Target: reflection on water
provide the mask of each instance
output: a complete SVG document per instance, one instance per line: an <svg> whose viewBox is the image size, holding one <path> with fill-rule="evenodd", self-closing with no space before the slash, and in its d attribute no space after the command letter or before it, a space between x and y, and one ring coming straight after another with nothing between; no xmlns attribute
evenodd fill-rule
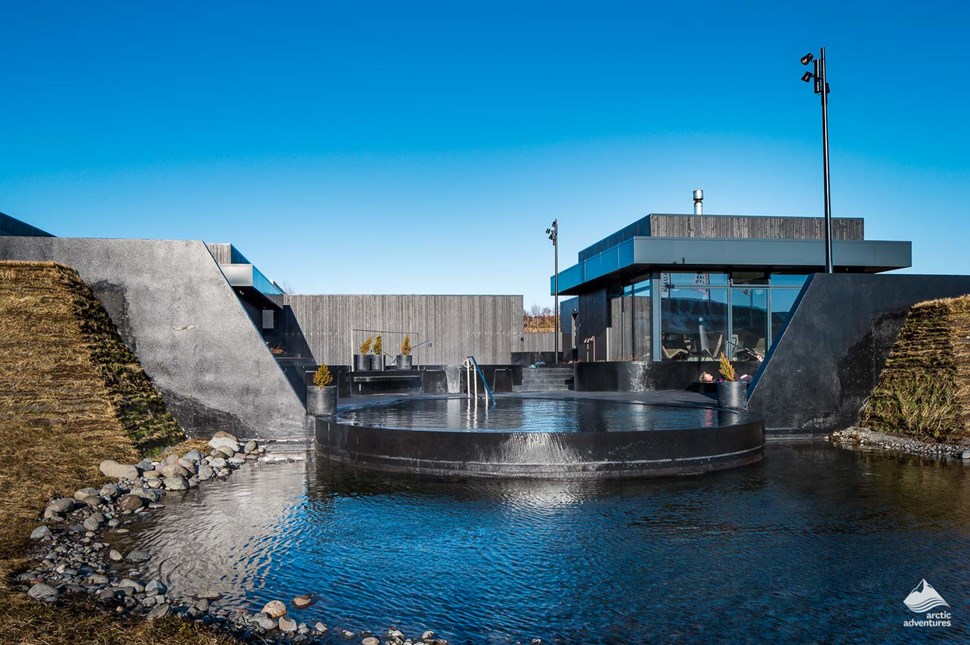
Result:
<svg viewBox="0 0 970 645"><path fill-rule="evenodd" d="M970 638L970 615L964 609L970 596L970 471L958 464L848 451L815 445L769 445L764 463L702 477L635 482L431 481L341 471L326 462L242 468L230 480L187 493L189 503L170 506L131 535L128 542L148 547L157 556L148 564L174 586L194 591L215 588L227 594L226 603L256 611L266 601L314 591L322 602L293 614L300 621L318 620L352 629L399 626L408 633L432 627L452 642L507 643L536 636L553 643L633 643L651 640L696 641L902 641L914 636L901 623L913 616L901 601L925 577L952 606L954 625L939 634L964 643Z"/></svg>
<svg viewBox="0 0 970 645"><path fill-rule="evenodd" d="M340 413L340 420L347 423L376 427L404 429L497 432L587 432L691 429L741 423L742 415L736 412L706 407L687 407L648 405L635 403L586 399L572 400L510 397L501 399L497 406L489 406L475 399L459 398L407 400L384 406L366 408Z"/></svg>

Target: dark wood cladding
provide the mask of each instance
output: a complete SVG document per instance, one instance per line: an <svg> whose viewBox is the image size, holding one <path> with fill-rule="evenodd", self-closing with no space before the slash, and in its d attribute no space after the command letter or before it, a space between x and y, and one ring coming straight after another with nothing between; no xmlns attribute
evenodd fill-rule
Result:
<svg viewBox="0 0 970 645"><path fill-rule="evenodd" d="M579 311L577 320L578 326L576 343L580 360L606 360L606 330L610 323L609 303L606 288L601 288L579 296ZM589 344L589 352L584 341L591 336L595 336L595 357L592 353L594 344Z"/></svg>
<svg viewBox="0 0 970 645"><path fill-rule="evenodd" d="M482 295L478 296L430 295L286 295L285 300L287 311L287 327L284 331L285 344L295 350L300 348L304 340L315 362L340 365L351 364L352 345L360 344L369 333L355 333L351 339L352 329L388 330L392 332L410 332L412 344L417 344L427 340L433 341L414 351L415 364L459 364L469 355L475 355L480 364L505 364L510 362L514 344L522 335L522 296ZM403 334L388 333L384 337L384 351L391 355L398 354Z"/></svg>
<svg viewBox="0 0 970 645"><path fill-rule="evenodd" d="M721 215L685 215L651 214L633 223L580 252L578 260L583 261L628 239L639 236L687 238L693 237L739 239L776 239L805 240L824 239L824 218L807 217L745 216ZM864 220L860 218L833 218L833 240L864 240Z"/></svg>
<svg viewBox="0 0 970 645"><path fill-rule="evenodd" d="M650 228L652 237L691 237L745 239L776 239L805 240L824 239L824 218L796 217L711 216L650 215ZM837 218L832 221L833 240L862 240L864 231L863 218Z"/></svg>

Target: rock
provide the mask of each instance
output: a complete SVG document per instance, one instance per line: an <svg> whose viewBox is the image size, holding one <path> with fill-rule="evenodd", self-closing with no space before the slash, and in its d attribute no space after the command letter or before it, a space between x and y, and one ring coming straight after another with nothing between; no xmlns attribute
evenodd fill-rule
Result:
<svg viewBox="0 0 970 645"><path fill-rule="evenodd" d="M128 578L126 578L121 580L118 584L119 587L132 589L136 593L143 593L145 590L145 586L136 581Z"/></svg>
<svg viewBox="0 0 970 645"><path fill-rule="evenodd" d="M375 637L372 636L364 638L361 642L361 645L380 645L380 640Z"/></svg>
<svg viewBox="0 0 970 645"><path fill-rule="evenodd" d="M287 633L294 633L297 629L297 623L292 619L287 616L281 616L278 621L278 627L282 632Z"/></svg>
<svg viewBox="0 0 970 645"><path fill-rule="evenodd" d="M190 474L188 470L177 463L173 464L167 464L161 467L160 471L165 478L172 478L178 476L187 478Z"/></svg>
<svg viewBox="0 0 970 645"><path fill-rule="evenodd" d="M230 465L236 466L240 466L246 462L246 458L239 457L233 456L235 457L231 457L227 460Z"/></svg>
<svg viewBox="0 0 970 645"><path fill-rule="evenodd" d="M193 449L186 453L183 457L183 459L196 463L202 461L203 457L202 453L198 449Z"/></svg>
<svg viewBox="0 0 970 645"><path fill-rule="evenodd" d="M144 504L144 500L140 496L129 494L127 494L120 497L117 503L119 508L124 511L135 511L141 508Z"/></svg>
<svg viewBox="0 0 970 645"><path fill-rule="evenodd" d="M227 463L225 459L220 457L216 457L211 460L210 464L213 469L218 470L225 468Z"/></svg>
<svg viewBox="0 0 970 645"><path fill-rule="evenodd" d="M196 598L202 600L214 601L222 598L222 594L220 592L213 590L208 590L203 592L196 595Z"/></svg>
<svg viewBox="0 0 970 645"><path fill-rule="evenodd" d="M238 440L234 435L223 431L219 431L214 434L212 438L207 444L214 449L230 455L240 451Z"/></svg>
<svg viewBox="0 0 970 645"><path fill-rule="evenodd" d="M103 589L97 593L96 596L101 602L106 602L115 599L115 591L112 589Z"/></svg>
<svg viewBox="0 0 970 645"><path fill-rule="evenodd" d="M164 460L163 465L169 465L176 464L179 458L177 454L172 453L166 456Z"/></svg>
<svg viewBox="0 0 970 645"><path fill-rule="evenodd" d="M125 558L126 561L133 563L140 563L149 560L151 556L146 551L136 549L128 553L128 554Z"/></svg>
<svg viewBox="0 0 970 645"><path fill-rule="evenodd" d="M151 489L158 489L162 487L161 479L156 478L155 479L151 479L147 481L147 486Z"/></svg>
<svg viewBox="0 0 970 645"><path fill-rule="evenodd" d="M161 493L153 489L141 487L135 487L130 492L131 495L135 495L149 502L157 502L161 497Z"/></svg>
<svg viewBox="0 0 970 645"><path fill-rule="evenodd" d="M120 552L114 549L109 551L109 558L111 561L118 562L122 561L124 558Z"/></svg>
<svg viewBox="0 0 970 645"><path fill-rule="evenodd" d="M267 632L269 632L277 628L277 624L275 620L264 613L258 613L252 618L252 622L254 622Z"/></svg>
<svg viewBox="0 0 970 645"><path fill-rule="evenodd" d="M970 460L970 450L966 450L961 453L960 458L963 460Z"/></svg>
<svg viewBox="0 0 970 645"><path fill-rule="evenodd" d="M287 610L283 602L278 600L274 600L269 602L263 607L262 612L272 618L276 619L287 614Z"/></svg>
<svg viewBox="0 0 970 645"><path fill-rule="evenodd" d="M203 464L199 466L198 471L197 477L199 481L203 481L207 480L211 478L215 475L215 472L211 466L207 464Z"/></svg>
<svg viewBox="0 0 970 645"><path fill-rule="evenodd" d="M151 470L154 466L154 462L151 460L146 458L137 463L136 467L141 471Z"/></svg>
<svg viewBox="0 0 970 645"><path fill-rule="evenodd" d="M113 460L103 460L100 465L100 471L107 477L121 479L135 479L140 475L137 467L133 465L121 464Z"/></svg>
<svg viewBox="0 0 970 645"><path fill-rule="evenodd" d="M109 583L109 579L107 576L99 574L91 574L87 579L87 583L91 585L105 585Z"/></svg>
<svg viewBox="0 0 970 645"><path fill-rule="evenodd" d="M45 524L37 527L32 531L30 535L30 539L35 541L52 539L53 535L49 528Z"/></svg>
<svg viewBox="0 0 970 645"><path fill-rule="evenodd" d="M297 609L304 609L310 606L314 603L314 599L313 594L309 593L307 594L303 594L292 599L292 605Z"/></svg>
<svg viewBox="0 0 970 645"><path fill-rule="evenodd" d="M162 477L162 470L154 470L144 471L143 477L147 480L151 480L158 479Z"/></svg>
<svg viewBox="0 0 970 645"><path fill-rule="evenodd" d="M210 601L206 599L201 599L196 602L195 607L200 613L205 613L209 611Z"/></svg>
<svg viewBox="0 0 970 645"><path fill-rule="evenodd" d="M189 475L195 474L197 467L197 463L187 459L183 458L179 458L178 465L183 468L187 471Z"/></svg>
<svg viewBox="0 0 970 645"><path fill-rule="evenodd" d="M422 635L421 639L427 641L435 639L436 634L435 633L435 632L431 630L426 630Z"/></svg>
<svg viewBox="0 0 970 645"><path fill-rule="evenodd" d="M314 626L314 628L318 633L322 634L326 634L329 630L327 626L321 622L317 622Z"/></svg>
<svg viewBox="0 0 970 645"><path fill-rule="evenodd" d="M84 528L89 531L96 531L100 528L103 521L103 515L98 514L94 514L84 520L83 523ZM100 516L100 519L97 517Z"/></svg>
<svg viewBox="0 0 970 645"><path fill-rule="evenodd" d="M99 496L88 496L79 501L91 508L96 508L101 505L102 501Z"/></svg>
<svg viewBox="0 0 970 645"><path fill-rule="evenodd" d="M164 595L167 591L167 586L161 580L153 579L146 583L144 591L146 595L151 596Z"/></svg>
<svg viewBox="0 0 970 645"><path fill-rule="evenodd" d="M177 476L168 477L162 481L166 489L175 491L186 490L189 488L188 480L184 476Z"/></svg>
<svg viewBox="0 0 970 645"><path fill-rule="evenodd" d="M49 585L41 583L36 583L28 591L28 595L33 599L45 602L53 602L57 600L58 596L58 591Z"/></svg>
<svg viewBox="0 0 970 645"><path fill-rule="evenodd" d="M74 509L78 502L73 498L68 498L58 498L51 501L47 506L47 510L60 514L67 513Z"/></svg>
<svg viewBox="0 0 970 645"><path fill-rule="evenodd" d="M258 447L257 440L251 439L244 445L243 452L247 454L252 453L257 451Z"/></svg>
<svg viewBox="0 0 970 645"><path fill-rule="evenodd" d="M147 615L147 620L152 621L164 617L168 615L170 611L170 606L167 602L154 607Z"/></svg>
<svg viewBox="0 0 970 645"><path fill-rule="evenodd" d="M120 492L118 486L112 483L103 485L99 492L100 496L107 499L113 499L118 496Z"/></svg>
<svg viewBox="0 0 970 645"><path fill-rule="evenodd" d="M341 635L344 639L349 640L353 639L355 636L354 632L347 630L341 630Z"/></svg>
<svg viewBox="0 0 970 645"><path fill-rule="evenodd" d="M99 497L99 490L91 487L88 487L77 490L74 494L74 498L79 501L83 501L87 497L92 496Z"/></svg>

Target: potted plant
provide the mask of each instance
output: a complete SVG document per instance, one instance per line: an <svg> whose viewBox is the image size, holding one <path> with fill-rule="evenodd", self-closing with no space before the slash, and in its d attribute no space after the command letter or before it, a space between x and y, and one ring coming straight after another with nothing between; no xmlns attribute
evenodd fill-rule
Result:
<svg viewBox="0 0 970 645"><path fill-rule="evenodd" d="M743 381L737 381L734 368L730 361L722 351L720 359L719 371L723 380L718 383L718 401L721 408L740 410L745 408L746 403L746 395L747 383Z"/></svg>
<svg viewBox="0 0 970 645"><path fill-rule="evenodd" d="M354 354L354 369L358 371L365 371L370 369L370 360L368 356L372 346L374 338L372 336L364 340L359 347L359 354Z"/></svg>
<svg viewBox="0 0 970 645"><path fill-rule="evenodd" d="M336 410L337 388L333 383L334 379L327 365L321 364L314 374L313 384L307 387L307 413L315 416L326 416L333 415Z"/></svg>
<svg viewBox="0 0 970 645"><path fill-rule="evenodd" d="M369 357L370 363L370 370L382 371L384 367L383 346L382 336L379 333L374 339L372 350L373 354Z"/></svg>
<svg viewBox="0 0 970 645"><path fill-rule="evenodd" d="M413 348L410 339L409 335L405 335L400 347L400 354L397 355L395 359L395 366L401 370L411 370L413 366L413 360L411 353Z"/></svg>

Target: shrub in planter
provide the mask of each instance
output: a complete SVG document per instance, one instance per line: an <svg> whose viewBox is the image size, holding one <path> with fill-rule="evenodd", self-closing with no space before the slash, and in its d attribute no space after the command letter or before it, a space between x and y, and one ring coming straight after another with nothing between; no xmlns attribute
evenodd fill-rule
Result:
<svg viewBox="0 0 970 645"><path fill-rule="evenodd" d="M411 370L413 365L411 353L412 351L412 346L409 335L406 335L401 343L400 352L395 359L395 364L398 369L405 370Z"/></svg>
<svg viewBox="0 0 970 645"><path fill-rule="evenodd" d="M359 354L355 354L354 359L355 362L354 369L360 371L364 371L370 369L370 360L368 355L371 350L374 339L372 335L362 342L359 347Z"/></svg>
<svg viewBox="0 0 970 645"><path fill-rule="evenodd" d="M373 354L370 358L370 370L383 370L384 365L383 354L383 342L382 337L379 333L374 340L372 349Z"/></svg>
<svg viewBox="0 0 970 645"><path fill-rule="evenodd" d="M336 410L337 387L333 384L334 378L327 365L323 364L317 368L313 378L313 385L307 388L307 412L312 415L319 416L333 415Z"/></svg>
<svg viewBox="0 0 970 645"><path fill-rule="evenodd" d="M719 371L723 379L718 385L718 403L720 408L735 409L743 409L746 404L746 398L747 382L735 380L736 376L734 368L730 361L722 351L720 360Z"/></svg>

